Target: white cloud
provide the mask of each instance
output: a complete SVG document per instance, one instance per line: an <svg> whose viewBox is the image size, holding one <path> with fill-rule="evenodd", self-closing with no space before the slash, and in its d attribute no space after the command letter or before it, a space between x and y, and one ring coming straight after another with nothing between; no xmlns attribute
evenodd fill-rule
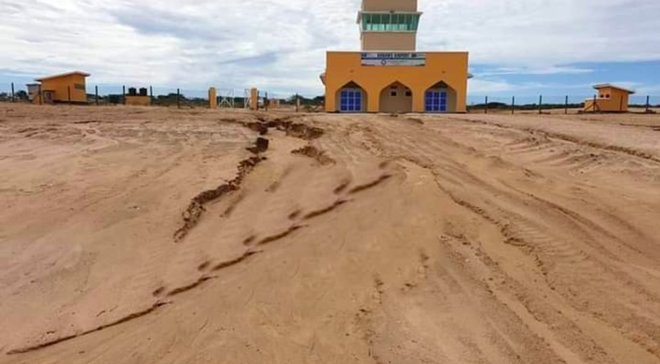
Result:
<svg viewBox="0 0 660 364"><path fill-rule="evenodd" d="M494 69L476 73L477 76L484 77L508 75L548 75L565 74L572 75L592 73L592 69L580 67L558 66L543 66L539 67L498 67Z"/></svg>
<svg viewBox="0 0 660 364"><path fill-rule="evenodd" d="M660 2L649 0L503 0L499 1L485 0L454 0L430 1L420 2L426 13L420 29L420 43L425 48L432 48L439 43L447 49L469 49L473 62L482 63L533 66L548 66L581 62L659 60L660 56L660 47L656 41L660 26L656 15L660 13Z"/></svg>
<svg viewBox="0 0 660 364"><path fill-rule="evenodd" d="M210 85L226 88L242 88L254 85L276 92L299 92L312 95L323 92L317 75L324 70L325 49L357 50L359 46L359 36L355 18L360 0L321 0L317 1L289 0L203 0L187 3L171 0L86 0L24 0L20 2L0 0L0 13L4 15L0 27L0 49L3 70L36 76L75 69L89 71L94 75L90 82L105 84L165 85L184 88L204 89ZM424 50L470 50L473 63L498 65L489 75L578 73L589 72L588 69L560 66L580 62L660 60L660 46L656 38L660 31L660 2L648 0L500 0L420 0L421 9L425 12L421 25L419 46ZM470 90L507 91L520 86L494 80L488 81L473 79Z"/></svg>

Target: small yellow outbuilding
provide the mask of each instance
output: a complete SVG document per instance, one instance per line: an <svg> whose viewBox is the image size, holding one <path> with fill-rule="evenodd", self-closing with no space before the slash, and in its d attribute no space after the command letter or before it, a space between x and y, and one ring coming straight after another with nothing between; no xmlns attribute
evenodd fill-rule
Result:
<svg viewBox="0 0 660 364"><path fill-rule="evenodd" d="M34 103L40 104L45 103L49 104L56 103L87 104L86 79L90 74L78 71L68 73L44 77L35 80L41 84L33 90L37 90L37 94L31 97Z"/></svg>
<svg viewBox="0 0 660 364"><path fill-rule="evenodd" d="M628 112L629 96L635 93L634 91L609 84L598 84L593 87L598 91L598 95L592 99L585 100L584 112Z"/></svg>

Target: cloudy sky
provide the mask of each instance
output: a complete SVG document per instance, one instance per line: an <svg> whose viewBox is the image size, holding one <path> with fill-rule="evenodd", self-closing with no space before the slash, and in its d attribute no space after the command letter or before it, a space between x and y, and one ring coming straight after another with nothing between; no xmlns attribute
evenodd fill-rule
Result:
<svg viewBox="0 0 660 364"><path fill-rule="evenodd" d="M10 81L23 85L35 77L77 69L93 73L88 84L98 84L107 89L125 84L134 86L153 85L162 88L180 87L185 90L204 90L211 84L223 89L241 89L254 85L278 94L299 93L312 96L324 92L318 76L324 70L325 50L359 50L359 32L355 22L360 0L201 0L192 2L153 0L0 0L0 92ZM612 82L635 88L640 93L660 94L660 0L420 0L420 10L424 12L419 33L419 50L470 50L471 70L475 77L470 83L470 95L534 95L541 93L556 95L589 95L590 85L597 82Z"/></svg>

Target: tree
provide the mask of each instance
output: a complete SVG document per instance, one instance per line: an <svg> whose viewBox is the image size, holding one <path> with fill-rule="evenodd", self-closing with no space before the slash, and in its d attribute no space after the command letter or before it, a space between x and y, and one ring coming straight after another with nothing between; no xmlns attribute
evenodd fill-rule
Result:
<svg viewBox="0 0 660 364"><path fill-rule="evenodd" d="M28 100L29 98L29 96L27 92L23 90L19 90L19 91L15 93L15 98L18 100Z"/></svg>

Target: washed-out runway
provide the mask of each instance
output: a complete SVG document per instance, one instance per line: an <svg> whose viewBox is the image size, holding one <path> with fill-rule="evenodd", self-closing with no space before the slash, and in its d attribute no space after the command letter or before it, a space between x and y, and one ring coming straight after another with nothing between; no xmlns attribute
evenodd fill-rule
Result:
<svg viewBox="0 0 660 364"><path fill-rule="evenodd" d="M644 115L362 115L271 113L127 107L50 107L0 103L0 363L642 363L660 363L660 117ZM257 137L268 139L268 150L255 147Z"/></svg>

